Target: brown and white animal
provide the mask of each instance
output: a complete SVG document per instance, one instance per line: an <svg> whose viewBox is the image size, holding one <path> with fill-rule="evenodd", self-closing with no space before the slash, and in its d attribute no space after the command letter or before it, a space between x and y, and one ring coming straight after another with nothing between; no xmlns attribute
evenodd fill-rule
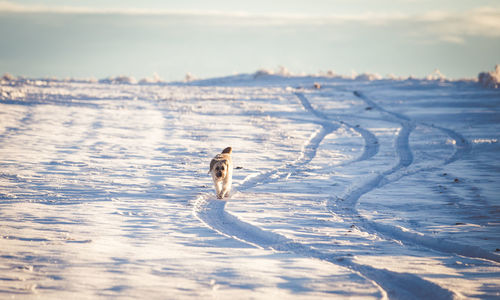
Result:
<svg viewBox="0 0 500 300"><path fill-rule="evenodd" d="M217 198L221 199L228 196L231 189L232 182L232 178L233 166L231 157L232 149L231 147L227 147L221 152L223 153L218 154L211 160L209 173L211 174L215 187Z"/></svg>

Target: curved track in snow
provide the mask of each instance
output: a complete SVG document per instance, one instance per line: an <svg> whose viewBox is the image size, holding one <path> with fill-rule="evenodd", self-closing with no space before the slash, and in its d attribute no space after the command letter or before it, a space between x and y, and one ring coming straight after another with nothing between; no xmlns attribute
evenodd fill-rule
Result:
<svg viewBox="0 0 500 300"><path fill-rule="evenodd" d="M331 254L325 254L311 247L294 241L284 236L271 231L264 230L259 227L243 221L225 210L226 201L217 200L212 196L208 194L202 194L197 199L195 209L195 215L210 228L223 235L254 246L259 248L294 253L303 256L323 260L349 269L371 282L379 288L382 298L411 299L454 299L454 294L450 291L443 288L438 285L412 274L392 272L386 269L379 269L354 262L352 258L347 256Z"/></svg>
<svg viewBox="0 0 500 300"><path fill-rule="evenodd" d="M381 107L363 93L357 91L353 93L363 100L369 105L379 110L387 116L386 121L398 122L403 126L397 135L395 145L399 160L398 164L390 169L377 175L358 186L352 188L340 197L334 198L330 198L327 202L327 209L332 213L344 219L348 219L363 230L373 234L381 234L386 237L400 241L409 244L414 244L422 246L442 252L461 255L466 257L486 259L491 261L500 262L500 256L496 255L476 246L464 245L439 238L430 237L422 234L406 231L398 227L374 222L362 217L357 211L356 206L361 196L375 189L400 179L405 176L411 175L430 168L418 169L408 173L402 174L395 179L387 180L387 176L392 175L412 164L413 158L409 144L409 136L416 124L409 117L396 113L388 111ZM470 151L470 145L464 137L458 133L450 129L423 124L437 129L447 134L450 138L454 140L455 149L454 153L441 164L446 165L459 159L465 154Z"/></svg>
<svg viewBox="0 0 500 300"><path fill-rule="evenodd" d="M396 299L448 299L456 297L494 298L498 291L499 253L496 249L497 182L500 175L494 164L497 150L500 106L496 92L479 90L473 84L457 83L408 82L368 83L341 79L271 77L262 81L251 76L238 76L208 83L128 84L19 79L14 82L0 80L0 166L0 218L1 296L59 298L76 291L85 297L149 297L167 293L179 298L265 297L270 293L280 296L303 298L346 297ZM203 163L207 145L214 145L221 137L247 147L244 161L252 161L251 147L267 146L256 154L269 160L257 163L267 169L238 180L232 202L218 200L207 189ZM368 211L373 206L384 214L412 215L401 223ZM433 112L422 109L434 100L422 98L412 104L409 100L422 95L442 100ZM326 81L322 89L306 89L316 80ZM392 107L400 93L405 95L400 110ZM459 133L430 123L459 129L470 141ZM353 93L353 85L367 92ZM403 111L416 107L415 113Z"/></svg>
<svg viewBox="0 0 500 300"><path fill-rule="evenodd" d="M323 260L349 269L371 282L380 290L382 298L415 299L429 298L440 299L453 299L454 293L437 285L412 274L394 272L356 263L351 257L340 255L325 254L309 246L294 241L280 234L266 230L241 220L225 210L226 201L217 200L209 194L202 194L196 199L193 214L208 227L223 235L254 246L260 248L294 253L299 255ZM357 131L365 141L365 146L362 155L351 162L369 159L377 154L379 147L377 138L368 130L342 122L335 124L329 120L327 116L315 110L305 96L300 93L296 93L305 109L321 119L321 129L315 133L303 148L297 160L280 168L245 179L238 187L240 191L253 187L259 184L268 183L282 178L286 175L296 171L298 167L308 164L316 155L317 150L325 137L342 126L347 126ZM408 147L401 147L400 164L404 166L411 163L412 157ZM404 144L410 132L409 126L402 136L400 143ZM272 176L276 174L280 176Z"/></svg>
<svg viewBox="0 0 500 300"><path fill-rule="evenodd" d="M257 185L266 184L277 181L287 176L292 173L296 172L297 169L309 163L315 156L320 144L326 136L340 128L340 126L333 124L326 124L312 135L310 140L304 147L298 158L293 162L270 171L255 175L248 176L235 188L238 190L244 190L253 187Z"/></svg>
<svg viewBox="0 0 500 300"><path fill-rule="evenodd" d="M362 154L358 158L352 162L360 161L370 159L378 153L379 149L379 145L378 140L374 134L368 130L361 127L352 125L344 121L340 120L335 120L340 124L344 125L352 129L360 134L364 140L364 150ZM294 93L299 99L304 108L322 121L322 124L330 124L332 121L328 116L314 109L305 95L302 93L296 92L298 93Z"/></svg>

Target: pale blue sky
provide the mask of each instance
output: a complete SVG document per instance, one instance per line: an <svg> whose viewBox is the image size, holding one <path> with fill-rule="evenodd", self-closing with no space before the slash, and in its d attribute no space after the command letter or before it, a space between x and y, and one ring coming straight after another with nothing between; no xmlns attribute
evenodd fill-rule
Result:
<svg viewBox="0 0 500 300"><path fill-rule="evenodd" d="M221 76L255 71L261 68L273 69L281 65L296 73L313 73L331 70L343 75L366 72L423 77L437 69L451 78L476 76L478 72L492 69L500 60L500 0L282 0L269 1L263 0L240 1L222 0L203 1L193 0L176 1L154 0L135 1L129 0L30 0L0 1L0 72L35 77L53 76L60 77L103 77L123 74L142 78L157 73L166 80L182 79L188 71L198 77Z"/></svg>

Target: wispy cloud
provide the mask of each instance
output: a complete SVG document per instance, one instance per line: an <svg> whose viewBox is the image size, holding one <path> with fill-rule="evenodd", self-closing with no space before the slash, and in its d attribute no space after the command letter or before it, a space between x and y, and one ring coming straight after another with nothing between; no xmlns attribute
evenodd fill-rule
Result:
<svg viewBox="0 0 500 300"><path fill-rule="evenodd" d="M500 37L500 9L487 7L483 7L460 13L449 13L441 11L434 11L415 17L413 21L416 27L422 28L421 33L431 37L435 37L443 41L454 43L463 43L467 37L473 36L496 37Z"/></svg>
<svg viewBox="0 0 500 300"><path fill-rule="evenodd" d="M127 8L114 7L110 8L105 8L70 6L24 5L6 1L0 1L0 12L15 13L44 13L67 14L111 14L136 16L149 15L214 17L218 23L228 19L232 22L250 25L288 25L292 24L323 25L350 24L358 26L368 25L373 26L398 26L410 28L413 36L426 37L430 40L437 40L452 43L463 43L467 37L476 36L496 37L500 36L500 8L484 7L463 12L432 11L421 14L368 12L356 14L304 14L282 13L253 13L242 11L205 10L178 10Z"/></svg>
<svg viewBox="0 0 500 300"><path fill-rule="evenodd" d="M0 1L0 12L25 13L46 13L69 14L110 14L133 15L164 15L207 16L237 18L260 19L283 19L291 21L318 22L334 22L357 21L384 22L390 20L395 20L407 17L403 14L395 13L373 13L369 12L360 14L322 14L324 15L316 14L280 13L257 13L242 11L210 10L179 10L157 9L148 9L128 7L122 7L102 8L94 7L72 6L29 5L25 5L9 2L11 1Z"/></svg>
<svg viewBox="0 0 500 300"><path fill-rule="evenodd" d="M162 15L169 14L202 15L212 14L216 12L181 11L171 10L139 9L141 8L119 8L121 7L109 8L88 7L80 6L62 6L40 5L26 5L4 1L0 1L0 12L23 13L44 13L67 14L112 14L135 15Z"/></svg>

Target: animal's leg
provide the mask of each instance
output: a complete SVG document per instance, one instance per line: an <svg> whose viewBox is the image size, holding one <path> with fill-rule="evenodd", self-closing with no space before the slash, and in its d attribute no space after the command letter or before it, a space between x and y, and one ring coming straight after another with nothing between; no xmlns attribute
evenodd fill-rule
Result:
<svg viewBox="0 0 500 300"><path fill-rule="evenodd" d="M232 181L230 178L229 180L225 181L223 185L222 197L226 197L228 196L231 189L231 185Z"/></svg>
<svg viewBox="0 0 500 300"><path fill-rule="evenodd" d="M215 183L215 186L217 198L221 199L222 197L222 183L221 181L217 181L213 183Z"/></svg>

